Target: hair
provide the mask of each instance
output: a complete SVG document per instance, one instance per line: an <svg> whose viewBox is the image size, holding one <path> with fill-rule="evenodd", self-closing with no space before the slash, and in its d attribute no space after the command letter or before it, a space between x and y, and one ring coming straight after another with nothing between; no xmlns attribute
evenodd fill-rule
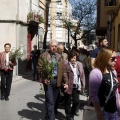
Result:
<svg viewBox="0 0 120 120"><path fill-rule="evenodd" d="M4 47L7 45L9 45L11 48L11 44L10 43L6 43L5 42Z"/></svg>
<svg viewBox="0 0 120 120"><path fill-rule="evenodd" d="M100 38L99 39L99 45L100 47L100 43L103 42L104 39L108 39L106 37L102 37Z"/></svg>
<svg viewBox="0 0 120 120"><path fill-rule="evenodd" d="M75 56L77 57L77 52L72 50L68 53L68 61L71 61L69 60Z"/></svg>
<svg viewBox="0 0 120 120"><path fill-rule="evenodd" d="M108 68L108 62L110 58L115 50L109 47L104 47L106 48L102 48L97 56L97 58L95 60L94 66L95 68L99 68L102 73L105 73L107 68Z"/></svg>
<svg viewBox="0 0 120 120"><path fill-rule="evenodd" d="M37 48L37 45L35 45L32 47Z"/></svg>
<svg viewBox="0 0 120 120"><path fill-rule="evenodd" d="M55 44L56 42L58 46L58 41L56 40L51 39L49 42L49 46L50 45L55 42Z"/></svg>
<svg viewBox="0 0 120 120"><path fill-rule="evenodd" d="M57 48L60 48L62 45L63 49L65 47L61 44L58 44Z"/></svg>

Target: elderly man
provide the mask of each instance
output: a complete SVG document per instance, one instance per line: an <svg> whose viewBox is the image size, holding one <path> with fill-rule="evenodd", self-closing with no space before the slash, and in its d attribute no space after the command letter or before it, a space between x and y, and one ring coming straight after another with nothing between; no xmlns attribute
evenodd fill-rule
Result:
<svg viewBox="0 0 120 120"><path fill-rule="evenodd" d="M61 44L59 44L57 48L57 51L60 55L61 53L62 59L62 60L66 60L68 57L69 56L65 53L64 52L64 46Z"/></svg>
<svg viewBox="0 0 120 120"><path fill-rule="evenodd" d="M61 55L57 53L57 48L58 42L55 40L50 40L49 47L49 51L47 51L41 54L38 60L38 62L37 69L39 73L41 73L41 69L42 59L49 61L52 61L54 65L54 67L52 71L53 80L52 78L52 80L48 80L44 78L42 74L40 74L40 77L42 77L43 84L44 86L45 94L45 98L46 114L45 119L48 120L55 120L54 106L59 92L59 87L57 87L58 75L58 71L60 76L59 79L62 79L62 74L62 70L61 72L59 71L58 70L58 64L55 63L59 63L61 60Z"/></svg>

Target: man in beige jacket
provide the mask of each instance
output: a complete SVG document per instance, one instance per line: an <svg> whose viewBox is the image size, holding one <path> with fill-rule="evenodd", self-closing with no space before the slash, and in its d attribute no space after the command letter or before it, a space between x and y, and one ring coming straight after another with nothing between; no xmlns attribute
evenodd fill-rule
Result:
<svg viewBox="0 0 120 120"><path fill-rule="evenodd" d="M57 48L58 42L55 40L50 40L49 47L49 51L47 51L41 54L38 60L37 71L40 73L41 73L42 59L44 59L48 61L48 62L51 61L53 62L54 66L52 73L53 79L51 80L46 79L44 75L43 77L43 74L40 74L40 76L42 78L43 86L44 84L45 96L45 100L46 114L45 119L48 120L55 120L54 106L59 92L59 88L61 85L62 79L61 81L62 77L62 70L61 72L58 68L58 63L61 62L61 58L62 59L60 54L58 53L57 52ZM59 74L59 78L58 76ZM58 82L59 81L61 82Z"/></svg>

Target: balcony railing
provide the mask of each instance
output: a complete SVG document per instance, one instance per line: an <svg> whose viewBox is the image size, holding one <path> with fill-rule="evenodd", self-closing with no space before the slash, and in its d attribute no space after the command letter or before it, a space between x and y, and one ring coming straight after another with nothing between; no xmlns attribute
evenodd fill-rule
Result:
<svg viewBox="0 0 120 120"><path fill-rule="evenodd" d="M105 0L105 13L108 14L113 14L118 10L119 6L119 0Z"/></svg>

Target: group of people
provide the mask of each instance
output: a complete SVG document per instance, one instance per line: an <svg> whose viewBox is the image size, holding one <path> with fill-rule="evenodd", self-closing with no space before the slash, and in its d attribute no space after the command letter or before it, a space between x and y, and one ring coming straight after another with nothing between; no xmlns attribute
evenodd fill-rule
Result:
<svg viewBox="0 0 120 120"><path fill-rule="evenodd" d="M79 95L81 91L85 88L85 75L82 63L78 61L77 60L77 52L74 50L72 50L67 54L63 52L64 50L64 46L60 44L55 40L50 40L49 45L49 50L41 54L38 60L37 69L38 73L41 73L42 59L48 60L49 61L53 61L53 64L55 64L55 66L52 72L53 78L52 80L49 80L42 75L44 74L40 74L44 87L45 93L45 102L46 112L45 119L48 120L55 120L56 106L56 104L59 102L56 102L59 97L61 87L64 93L64 104L65 108L66 120L74 120L74 116L79 105ZM58 63L57 65L56 67L56 63ZM72 107L71 105L72 102Z"/></svg>
<svg viewBox="0 0 120 120"><path fill-rule="evenodd" d="M48 120L55 120L55 114L57 113L58 103L60 95L60 90L61 88L64 94L64 103L66 118L66 120L74 120L74 117L78 108L79 108L79 95L84 91L86 84L85 76L86 72L86 66L88 70L89 69L91 64L91 71L89 70L90 74L89 75L89 105L94 107L96 111L98 120L119 120L120 111L120 99L119 95L120 91L120 56L116 56L116 51L108 46L108 42L106 38L103 37L99 39L99 46L90 53L91 61L90 66L87 59L87 55L83 52L86 52L82 50L78 56L78 51L75 49L70 50L67 54L65 53L64 52L64 46L61 44L57 44L59 43L55 40L50 40L49 45L49 50L44 52L40 55L40 51L37 50L37 46L34 46L34 50L31 53L31 58L33 65L32 63L33 73L33 80L41 80L44 86L45 96L45 104L46 112L45 119ZM8 101L9 99L13 73L13 69L16 64L16 60L10 59L12 53L10 52L11 44L7 42L4 46L5 51L0 53L0 60L1 82L1 100L5 100ZM49 62L53 63L52 75L52 79L49 79L42 74L41 67L43 63L42 61L43 59ZM103 109L100 108L102 107Z"/></svg>
<svg viewBox="0 0 120 120"><path fill-rule="evenodd" d="M120 60L119 62L117 61L119 57L116 56L116 51L108 46L108 42L106 38L103 37L99 39L99 44L98 48L97 48L91 52L91 65L92 69L89 76L89 105L94 107L96 111L97 115L97 120L119 120L120 118L120 99L119 95L118 86L120 89L120 81L117 80L120 80L119 76L120 68ZM101 109L102 108L104 109Z"/></svg>

